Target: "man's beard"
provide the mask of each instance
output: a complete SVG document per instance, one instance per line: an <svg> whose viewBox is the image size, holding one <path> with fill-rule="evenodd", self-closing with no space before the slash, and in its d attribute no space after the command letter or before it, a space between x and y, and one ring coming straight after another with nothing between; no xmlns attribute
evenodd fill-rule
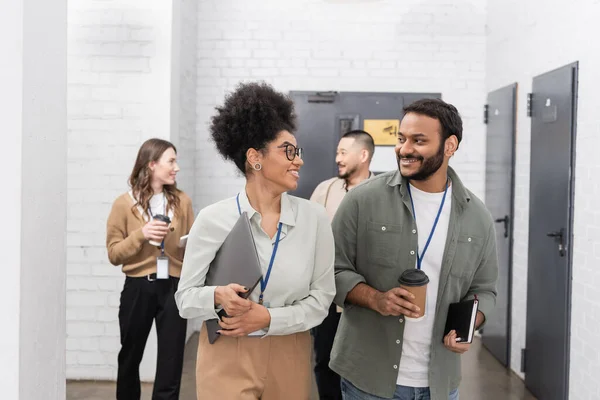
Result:
<svg viewBox="0 0 600 400"><path fill-rule="evenodd" d="M444 159L444 147L442 142L439 147L438 152L433 156L429 158L425 159L421 156L417 156L416 154L400 157L397 156L397 160L399 171L401 172L402 176L410 180L420 181L425 180L432 176L443 165ZM415 159L421 161L421 166L419 170L412 174L408 175L402 174L401 165L401 159Z"/></svg>
<svg viewBox="0 0 600 400"><path fill-rule="evenodd" d="M355 166L351 168L347 166L346 165L347 169L346 172L342 174L338 172L338 178L342 179L346 181L353 175L355 174L358 168L359 167Z"/></svg>

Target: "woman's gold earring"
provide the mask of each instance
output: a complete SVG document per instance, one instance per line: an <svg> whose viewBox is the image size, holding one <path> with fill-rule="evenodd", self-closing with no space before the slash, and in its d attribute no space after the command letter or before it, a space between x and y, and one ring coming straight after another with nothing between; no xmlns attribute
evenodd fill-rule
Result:
<svg viewBox="0 0 600 400"><path fill-rule="evenodd" d="M255 169L253 170L260 171L262 169L262 165L260 163L256 163L257 164L254 164L253 168Z"/></svg>

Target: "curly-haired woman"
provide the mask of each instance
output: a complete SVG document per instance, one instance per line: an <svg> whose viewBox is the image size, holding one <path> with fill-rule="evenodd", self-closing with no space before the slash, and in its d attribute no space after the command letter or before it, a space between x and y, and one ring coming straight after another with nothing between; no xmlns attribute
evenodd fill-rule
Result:
<svg viewBox="0 0 600 400"><path fill-rule="evenodd" d="M211 128L212 137L220 154L233 162L245 177L245 187L235 196L207 207L200 212L190 233L179 289L175 296L182 318L217 319L216 308L223 307L229 316L221 321L220 339L210 345L205 325L201 330L196 369L197 395L199 399L309 399L311 383L311 341L309 330L325 318L335 293L333 268L334 258L333 238L328 217L320 205L286 194L296 188L303 161L294 135L295 117L292 101L266 84L249 83L240 85L236 91L228 96L213 118ZM243 211L248 214L264 278L247 300L239 296L246 289L234 283L226 286L205 286L205 280L210 263Z"/></svg>
<svg viewBox="0 0 600 400"><path fill-rule="evenodd" d="M141 145L129 182L131 190L121 195L115 200L107 222L107 249L110 262L115 265L121 265L126 277L120 299L119 316L121 347L118 357L118 369L116 398L120 400L140 400L140 387L139 366L153 321L156 320L158 350L156 374L152 399L157 400L177 400L179 396L187 321L179 316L174 297L178 285L182 262L179 246L180 237L188 234L194 220L191 199L176 187L175 177L179 170L175 146L166 140L150 139ZM170 224L155 218L158 214L170 217Z"/></svg>

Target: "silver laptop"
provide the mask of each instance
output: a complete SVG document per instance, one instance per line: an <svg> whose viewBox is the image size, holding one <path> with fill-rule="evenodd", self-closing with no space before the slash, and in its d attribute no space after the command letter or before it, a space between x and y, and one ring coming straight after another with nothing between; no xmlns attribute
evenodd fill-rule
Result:
<svg viewBox="0 0 600 400"><path fill-rule="evenodd" d="M233 282L250 289L245 293L240 294L241 297L248 298L262 277L262 271L252 232L249 219L247 213L243 212L230 232L211 263L207 274L206 281L206 286L225 286ZM212 345L218 338L217 330L221 329L217 319L206 320L209 341ZM218 314L221 318L227 315L225 310L221 310Z"/></svg>

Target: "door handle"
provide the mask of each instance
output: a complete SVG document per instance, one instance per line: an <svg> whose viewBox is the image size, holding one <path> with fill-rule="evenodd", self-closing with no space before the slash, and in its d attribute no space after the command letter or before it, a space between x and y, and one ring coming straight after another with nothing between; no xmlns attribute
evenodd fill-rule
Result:
<svg viewBox="0 0 600 400"><path fill-rule="evenodd" d="M507 238L508 236L508 232L509 216L505 214L504 218L499 218L494 221L497 223L504 223L504 237Z"/></svg>
<svg viewBox="0 0 600 400"><path fill-rule="evenodd" d="M551 232L547 233L547 237L555 238L553 239L558 243L559 256L564 257L566 253L564 241L564 228L563 228L558 231Z"/></svg>

